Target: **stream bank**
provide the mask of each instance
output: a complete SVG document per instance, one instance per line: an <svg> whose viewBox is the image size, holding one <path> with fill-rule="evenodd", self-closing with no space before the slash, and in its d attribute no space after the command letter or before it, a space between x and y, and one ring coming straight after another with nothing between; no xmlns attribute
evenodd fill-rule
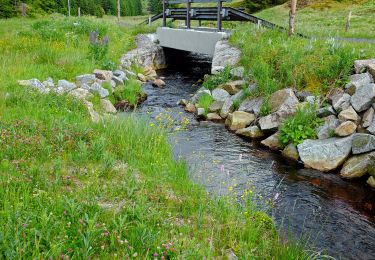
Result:
<svg viewBox="0 0 375 260"><path fill-rule="evenodd" d="M271 152L260 146L259 142L246 140L226 130L224 125L205 121L198 121L193 114L187 113L177 103L182 98L188 99L200 86L191 87L210 70L210 60L192 55L184 56L182 64L176 60L169 60L170 64L169 69L158 71L159 76L165 77L166 86L162 89L153 87L151 83L145 84L143 88L149 97L139 108L138 113L154 119L161 115L169 115L175 122L181 122L183 117L190 120L187 131L180 131L171 135L171 140L176 158L180 158L186 160L189 166L191 178L196 182L202 184L210 194L225 195L229 193L236 193L239 197L249 186L254 187L254 193L263 197L258 199L263 202L270 200L274 201L273 207L266 207L270 215L274 218L281 233L286 234L290 231L294 239L307 240L308 247L342 259L369 259L375 254L374 195L368 187L364 187L360 181L346 181L334 174L323 174L319 171L301 168L299 164L290 164L282 156Z"/></svg>

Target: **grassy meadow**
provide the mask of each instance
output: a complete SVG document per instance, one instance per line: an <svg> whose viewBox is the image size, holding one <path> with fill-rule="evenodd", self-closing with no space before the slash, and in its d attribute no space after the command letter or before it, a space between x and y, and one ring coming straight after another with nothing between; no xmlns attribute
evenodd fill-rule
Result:
<svg viewBox="0 0 375 260"><path fill-rule="evenodd" d="M375 39L374 23L375 17L375 1L371 0L343 0L339 1L331 0L303 1L297 1L302 4L297 11L296 22L296 31L308 36L319 37L337 37L356 38ZM267 9L266 9L256 14L256 16L263 18L269 21L285 27L288 26L289 11L290 9L287 3L286 4ZM345 27L348 15L351 10L352 13L351 25L349 31L345 33ZM308 4L304 4L306 1Z"/></svg>
<svg viewBox="0 0 375 260"><path fill-rule="evenodd" d="M74 80L76 75L87 73L102 65L87 57L89 32L96 29L103 35L109 35L109 59L116 63L124 52L134 47L134 34L153 29L116 25L110 17L102 20L89 18L69 19L57 15L34 19L12 19L0 21L0 150L0 259L81 259L96 258L105 259L146 258L169 259L173 258L192 259L225 256L232 252L242 259L301 259L309 256L299 246L279 237L270 219L252 204L250 191L245 193L242 205L230 198L209 198L203 189L189 181L186 164L174 160L166 135L162 129L151 127L146 121L132 116L119 119L106 118L102 124L95 124L91 122L85 107L78 101L68 96L42 95L27 88L18 86L16 81L20 79L38 78L42 80L48 78Z"/></svg>

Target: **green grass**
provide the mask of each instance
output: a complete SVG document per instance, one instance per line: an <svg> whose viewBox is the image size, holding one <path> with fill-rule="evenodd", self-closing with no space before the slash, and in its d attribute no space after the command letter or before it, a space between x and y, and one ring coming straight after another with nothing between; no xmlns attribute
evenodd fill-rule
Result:
<svg viewBox="0 0 375 260"><path fill-rule="evenodd" d="M209 110L209 107L213 102L214 101L211 95L210 95L206 93L202 95L199 98L197 103L198 107L203 108L204 108L206 116Z"/></svg>
<svg viewBox="0 0 375 260"><path fill-rule="evenodd" d="M360 59L371 58L375 57L375 50L371 44L338 42L333 40L311 40L298 37L288 37L286 33L267 29L258 29L254 26L240 25L235 29L234 33L230 39L232 44L241 49L242 55L240 63L244 66L251 80L254 80L258 86L257 90L259 95L268 96L277 90L288 86L296 88L298 90L308 90L314 93L324 93L333 86L343 87L351 70L354 59Z"/></svg>
<svg viewBox="0 0 375 260"><path fill-rule="evenodd" d="M42 95L29 89L17 85L16 80L34 78L74 79L77 75L91 72L98 65L92 60L87 58L89 30L98 28L107 32L110 38L109 58L116 62L126 50L134 47L134 34L150 29L122 27L106 20L86 19L80 21L85 27L75 26L76 19L67 20L58 16L37 20L15 19L0 21L0 82L0 258L11 259L43 259L68 257L76 259L123 259L128 257L151 258L155 254L165 254L165 258L191 259L224 256L229 248L241 259L257 258L266 259L300 259L308 257L300 246L286 242L279 238L271 220L254 206L250 196L245 195L242 205L229 198L212 198L199 186L189 180L186 164L175 161L165 133L157 127L149 127L149 123L131 116L114 119L108 118L101 124L92 123L84 105L68 96Z"/></svg>
<svg viewBox="0 0 375 260"><path fill-rule="evenodd" d="M114 93L114 97L116 101L128 100L129 104L130 104L134 106L138 104L138 100L143 92L142 90L141 83L137 82L139 81L135 79L128 79L130 80L126 81L124 86L120 86L115 89Z"/></svg>
<svg viewBox="0 0 375 260"><path fill-rule="evenodd" d="M371 0L361 0L351 1L345 0L341 1L327 0L319 0L317 1L311 1L311 4L303 7L297 11L296 24L296 31L309 36L322 37L349 37L375 39L375 32L372 25L375 18L375 1ZM266 9L256 14L258 16L282 26L287 27L288 25L289 9L287 4L285 4L271 8ZM349 31L345 33L345 28L347 17L350 11L352 11L351 27Z"/></svg>

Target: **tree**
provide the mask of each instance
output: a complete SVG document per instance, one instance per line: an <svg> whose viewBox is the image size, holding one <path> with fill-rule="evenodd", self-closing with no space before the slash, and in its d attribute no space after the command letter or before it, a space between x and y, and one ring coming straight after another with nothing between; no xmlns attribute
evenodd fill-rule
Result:
<svg viewBox="0 0 375 260"><path fill-rule="evenodd" d="M289 15L289 36L290 36L294 35L295 31L295 20L297 4L297 0L291 0L291 7Z"/></svg>
<svg viewBox="0 0 375 260"><path fill-rule="evenodd" d="M10 0L0 0L0 18L9 18L13 17L17 15L16 9L14 5L14 1Z"/></svg>

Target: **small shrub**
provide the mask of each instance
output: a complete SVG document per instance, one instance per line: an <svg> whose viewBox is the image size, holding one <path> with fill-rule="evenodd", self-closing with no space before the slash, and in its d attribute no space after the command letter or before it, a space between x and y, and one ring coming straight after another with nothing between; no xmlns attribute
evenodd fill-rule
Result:
<svg viewBox="0 0 375 260"><path fill-rule="evenodd" d="M291 142L296 145L301 143L307 139L316 139L317 135L316 130L317 127L322 124L323 120L317 117L316 112L316 106L309 104L301 108L297 109L295 115L285 120L280 130L279 141L285 145Z"/></svg>
<svg viewBox="0 0 375 260"><path fill-rule="evenodd" d="M231 72L230 74L231 69L228 65L227 67L225 67L223 71L215 75L211 75L207 77L207 78L203 84L204 87L210 90L214 89L215 88L221 84L223 84L227 82L231 79Z"/></svg>
<svg viewBox="0 0 375 260"><path fill-rule="evenodd" d="M105 61L104 59L101 65L101 68L105 70L109 70L113 71L116 70L117 66L116 63L109 59L105 59Z"/></svg>
<svg viewBox="0 0 375 260"><path fill-rule="evenodd" d="M99 33L95 31L90 33L89 55L89 57L95 61L101 61L105 59L108 53L108 46L109 40L108 36L106 36L102 39L99 38Z"/></svg>
<svg viewBox="0 0 375 260"><path fill-rule="evenodd" d="M213 100L212 96L206 93L204 94L199 98L198 102L198 106L205 109L205 113L207 116L209 106L212 104Z"/></svg>
<svg viewBox="0 0 375 260"><path fill-rule="evenodd" d="M133 105L137 105L140 95L142 95L142 89L141 85L137 80L133 79L128 79L130 80L126 81L124 86L120 86L116 88L113 94L114 97L116 101L120 101L125 100L129 102L129 104Z"/></svg>

